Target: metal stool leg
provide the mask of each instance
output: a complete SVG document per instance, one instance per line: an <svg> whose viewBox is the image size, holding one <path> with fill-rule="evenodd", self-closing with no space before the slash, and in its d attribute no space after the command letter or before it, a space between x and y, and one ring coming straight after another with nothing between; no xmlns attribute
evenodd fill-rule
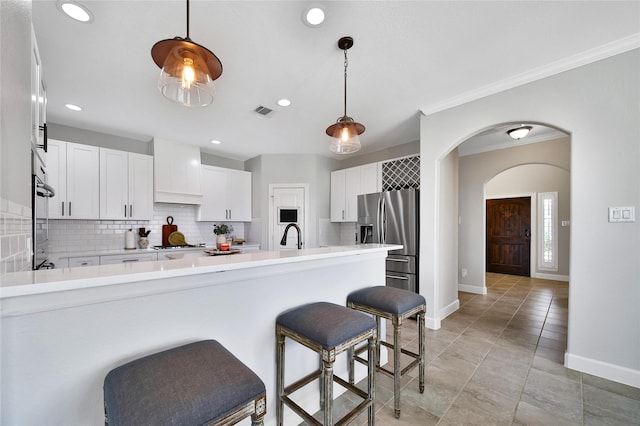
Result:
<svg viewBox="0 0 640 426"><path fill-rule="evenodd" d="M394 332L394 413L396 418L400 418L400 396L401 374L401 364L400 360L401 354L401 325L397 316L394 316L392 320Z"/></svg>
<svg viewBox="0 0 640 426"><path fill-rule="evenodd" d="M419 330L418 329L419 340L419 355L420 359L419 364L419 392L422 393L424 392L425 384L425 324L425 314L421 312L418 316L418 324Z"/></svg>
<svg viewBox="0 0 640 426"><path fill-rule="evenodd" d="M277 334L276 338L277 340L276 362L277 370L277 393L278 395L276 408L277 422L278 426L283 426L283 415L284 405L282 397L284 396L284 372L285 352L284 354L285 346L285 336L281 334Z"/></svg>

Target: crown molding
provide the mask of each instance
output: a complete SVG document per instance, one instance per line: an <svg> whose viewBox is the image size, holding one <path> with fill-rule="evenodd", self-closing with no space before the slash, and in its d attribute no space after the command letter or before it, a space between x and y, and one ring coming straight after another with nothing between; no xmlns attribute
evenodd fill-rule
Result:
<svg viewBox="0 0 640 426"><path fill-rule="evenodd" d="M640 33L636 33L629 36L585 51L562 59L557 61L482 87L458 95L437 103L421 107L420 111L425 115L430 115L445 110L488 96L557 74L629 51L640 47Z"/></svg>

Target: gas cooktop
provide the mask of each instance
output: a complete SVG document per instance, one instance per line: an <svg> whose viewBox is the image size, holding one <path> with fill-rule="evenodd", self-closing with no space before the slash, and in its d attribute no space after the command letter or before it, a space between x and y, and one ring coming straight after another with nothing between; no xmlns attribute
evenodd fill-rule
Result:
<svg viewBox="0 0 640 426"><path fill-rule="evenodd" d="M183 248L195 248L198 246L190 244L186 244L184 245L159 245L153 246L153 249L158 250L168 249Z"/></svg>

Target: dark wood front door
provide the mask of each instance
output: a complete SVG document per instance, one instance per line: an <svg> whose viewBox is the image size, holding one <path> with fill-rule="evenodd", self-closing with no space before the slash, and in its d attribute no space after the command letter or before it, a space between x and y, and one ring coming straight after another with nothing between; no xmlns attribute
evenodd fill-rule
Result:
<svg viewBox="0 0 640 426"><path fill-rule="evenodd" d="M531 229L530 225L531 197L521 197L519 198L511 198L486 200L486 272L492 272L523 276L530 276L530 243Z"/></svg>

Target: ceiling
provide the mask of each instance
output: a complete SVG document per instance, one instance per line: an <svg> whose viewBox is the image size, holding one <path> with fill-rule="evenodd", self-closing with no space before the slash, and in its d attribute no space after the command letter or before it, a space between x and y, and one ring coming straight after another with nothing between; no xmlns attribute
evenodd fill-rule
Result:
<svg viewBox="0 0 640 426"><path fill-rule="evenodd" d="M213 104L204 108L184 108L163 98L156 86L160 71L151 58L150 49L157 40L186 36L186 1L108 1L78 0L89 8L95 20L88 24L74 21L58 11L55 0L33 0L33 20L48 89L48 121L65 125L147 141L156 137L200 146L202 151L242 161L263 154L310 154L340 157L327 151L330 141L324 130L343 114L343 55L337 46L337 39L348 34L354 38L354 45L348 52L348 115L366 126L359 155L418 140L420 111L432 111L469 96L574 56L640 34L640 1L511 1L319 1L328 16L323 24L315 29L303 24L301 16L309 1L191 1L190 34L192 40L212 50L223 62L223 74L216 82L216 97ZM265 117L253 111L260 105L274 110ZM293 102L287 109L276 104L277 99L287 97ZM83 106L81 113L65 109L66 102ZM222 145L211 145L210 139L222 140Z"/></svg>

